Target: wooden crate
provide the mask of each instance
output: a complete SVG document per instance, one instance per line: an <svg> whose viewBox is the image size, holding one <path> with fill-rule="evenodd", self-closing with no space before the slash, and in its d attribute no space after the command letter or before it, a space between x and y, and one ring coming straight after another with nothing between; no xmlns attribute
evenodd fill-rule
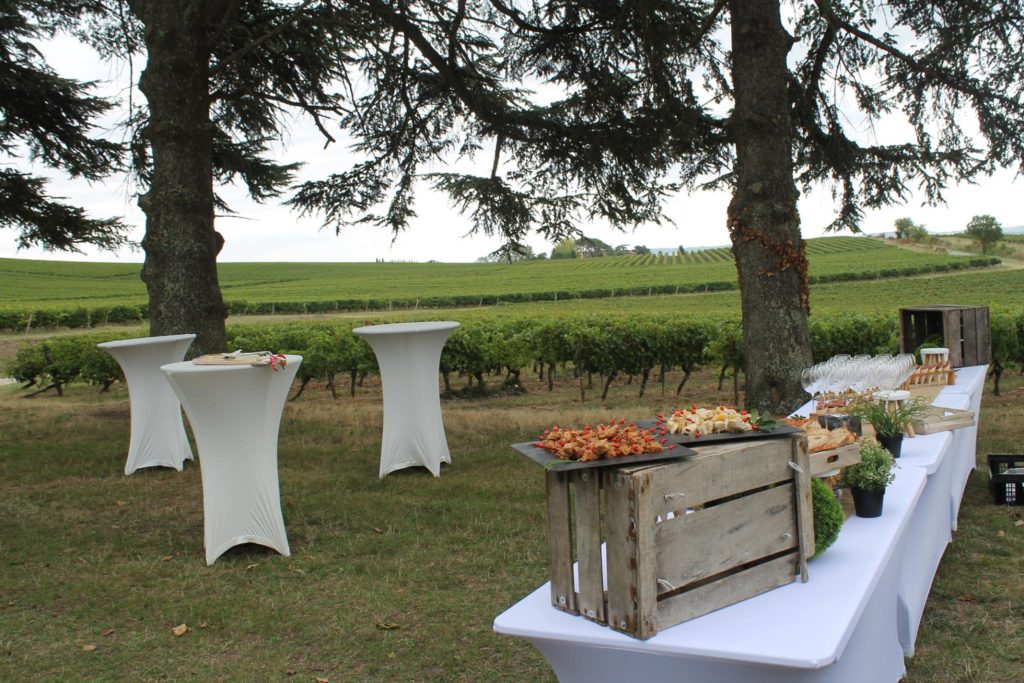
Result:
<svg viewBox="0 0 1024 683"><path fill-rule="evenodd" d="M923 435L931 434L943 431L950 431L961 428L970 427L975 424L975 415L973 411L935 406L929 406L926 411L913 419L911 423L916 434Z"/></svg>
<svg viewBox="0 0 1024 683"><path fill-rule="evenodd" d="M900 309L900 352L913 353L930 339L937 337L942 341L933 345L950 349L949 361L954 368L968 366L991 364L992 357L988 307L968 307L945 305L931 305Z"/></svg>
<svg viewBox="0 0 1024 683"><path fill-rule="evenodd" d="M689 459L650 465L547 473L551 599L554 607L605 625L644 640L667 628L801 578L807 580L807 560L815 551L806 437L798 434L764 439L707 445Z"/></svg>
<svg viewBox="0 0 1024 683"><path fill-rule="evenodd" d="M841 447L809 454L810 464L810 475L815 476L839 468L861 462L860 451L860 441Z"/></svg>

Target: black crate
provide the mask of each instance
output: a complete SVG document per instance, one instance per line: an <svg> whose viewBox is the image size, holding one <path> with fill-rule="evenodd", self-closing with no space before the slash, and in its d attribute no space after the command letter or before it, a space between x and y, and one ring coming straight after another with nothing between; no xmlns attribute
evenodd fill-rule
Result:
<svg viewBox="0 0 1024 683"><path fill-rule="evenodd" d="M1019 505L1024 505L1024 455L997 455L991 454L987 456L990 476L990 486L996 504Z"/></svg>

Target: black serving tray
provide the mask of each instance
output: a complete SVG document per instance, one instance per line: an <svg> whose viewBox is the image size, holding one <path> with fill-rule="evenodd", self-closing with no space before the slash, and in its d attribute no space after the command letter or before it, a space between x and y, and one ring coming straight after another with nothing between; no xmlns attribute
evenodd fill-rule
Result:
<svg viewBox="0 0 1024 683"><path fill-rule="evenodd" d="M727 432L696 437L680 434L668 434L660 435L672 444L685 444L689 446L698 446L703 444L766 438L804 432L800 428L787 425L780 425L770 429L763 429L732 433ZM636 426L643 429L650 429L655 430L659 428L656 420L640 420L635 422Z"/></svg>
<svg viewBox="0 0 1024 683"><path fill-rule="evenodd" d="M685 447L677 445L670 449L666 449L659 453L651 453L602 459L586 462L562 460L553 455L545 449L533 446L533 442L512 444L512 448L526 456L546 469L559 472L586 469L638 465L678 459L696 455L695 451Z"/></svg>

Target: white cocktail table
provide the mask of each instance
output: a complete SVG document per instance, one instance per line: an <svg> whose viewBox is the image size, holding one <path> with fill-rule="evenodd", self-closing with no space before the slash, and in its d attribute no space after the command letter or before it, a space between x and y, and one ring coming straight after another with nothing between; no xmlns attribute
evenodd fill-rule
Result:
<svg viewBox="0 0 1024 683"><path fill-rule="evenodd" d="M452 463L441 416L438 380L440 355L448 336L460 323L450 321L398 323L355 328L352 332L368 342L377 358L382 380L384 409L382 446L379 476L383 478L392 471L412 466L424 466L435 476L439 476L441 463Z"/></svg>
<svg viewBox="0 0 1024 683"><path fill-rule="evenodd" d="M96 345L114 357L124 373L129 392L131 420L131 432L125 474L129 475L139 468L159 466L172 467L180 471L185 460L193 457L184 428L179 401L160 370L162 365L182 360L195 337L194 333L120 340L101 343Z"/></svg>
<svg viewBox="0 0 1024 683"><path fill-rule="evenodd" d="M276 371L269 366L229 365L196 365L191 362L172 363L161 367L184 408L196 439L203 485L204 537L207 564L211 564L228 549L236 545L251 543L267 546L286 556L290 554L281 508L278 476L277 447L280 419L289 389L302 360L301 356L288 355L286 366Z"/></svg>

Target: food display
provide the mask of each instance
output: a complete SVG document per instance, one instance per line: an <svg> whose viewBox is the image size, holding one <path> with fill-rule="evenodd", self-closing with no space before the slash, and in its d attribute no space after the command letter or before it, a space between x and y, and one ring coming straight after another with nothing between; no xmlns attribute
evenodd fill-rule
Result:
<svg viewBox="0 0 1024 683"><path fill-rule="evenodd" d="M771 428L776 423L744 410L738 410L730 406L721 406L704 408L694 405L687 409L674 410L668 417L659 414L657 424L663 433L674 434L696 438L718 434L737 434Z"/></svg>
<svg viewBox="0 0 1024 683"><path fill-rule="evenodd" d="M545 430L542 436L532 445L550 452L560 460L567 461L589 462L604 459L647 454L658 454L675 446L666 444L664 439L658 439L653 430L640 428L633 422L611 420L607 424L587 425L579 429L562 428L556 425L549 430Z"/></svg>
<svg viewBox="0 0 1024 683"><path fill-rule="evenodd" d="M843 427L828 429L820 424L815 418L791 418L785 420L786 424L802 429L806 434L808 442L808 449L810 453L815 453L838 448L856 442L858 438L855 433Z"/></svg>
<svg viewBox="0 0 1024 683"><path fill-rule="evenodd" d="M860 400L871 400L872 396L872 392L856 392L850 388L842 392L826 392L815 396L815 411L820 412L842 409Z"/></svg>

